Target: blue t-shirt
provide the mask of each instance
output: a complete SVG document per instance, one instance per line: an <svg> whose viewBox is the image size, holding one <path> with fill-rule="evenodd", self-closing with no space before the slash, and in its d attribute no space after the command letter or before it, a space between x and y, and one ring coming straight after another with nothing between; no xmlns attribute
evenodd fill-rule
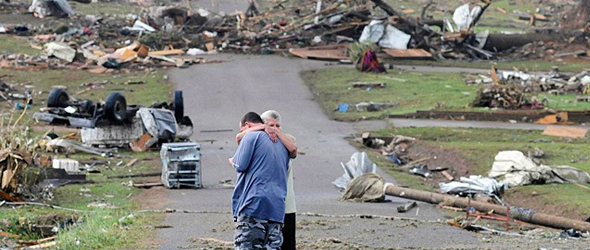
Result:
<svg viewBox="0 0 590 250"><path fill-rule="evenodd" d="M288 152L280 140L274 144L265 132L262 131L248 132L242 139L239 146L233 157L233 163L238 174L236 184L232 198L232 206L233 216L236 217L240 214L245 214L260 219L268 220L282 223L284 218L286 190L286 181L289 158Z"/></svg>

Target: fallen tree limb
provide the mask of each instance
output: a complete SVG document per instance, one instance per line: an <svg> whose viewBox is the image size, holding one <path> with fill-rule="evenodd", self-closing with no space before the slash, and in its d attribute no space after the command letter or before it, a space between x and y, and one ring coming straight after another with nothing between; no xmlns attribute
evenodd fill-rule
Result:
<svg viewBox="0 0 590 250"><path fill-rule="evenodd" d="M541 225L561 229L573 229L584 232L590 232L590 223L579 220L575 220L571 219L542 213L537 213L528 209L516 207L507 207L499 205L469 200L466 198L454 197L447 195L424 191L416 190L395 186L391 184L386 186L384 194L437 204L441 203L455 207L459 207L463 208L468 207L472 207L477 210L483 212L487 212L492 211L496 214L507 216L515 219L533 224Z"/></svg>
<svg viewBox="0 0 590 250"><path fill-rule="evenodd" d="M122 178L127 178L140 177L144 177L159 176L163 173L160 172L151 172L153 173L148 173L130 174L118 175L112 176L108 176L107 179Z"/></svg>
<svg viewBox="0 0 590 250"><path fill-rule="evenodd" d="M77 212L92 212L89 210L82 210L67 208L57 206L48 204L33 202L2 202L4 203L0 203L0 206L5 204L8 205L22 205L41 206L48 207L50 208L63 210Z"/></svg>

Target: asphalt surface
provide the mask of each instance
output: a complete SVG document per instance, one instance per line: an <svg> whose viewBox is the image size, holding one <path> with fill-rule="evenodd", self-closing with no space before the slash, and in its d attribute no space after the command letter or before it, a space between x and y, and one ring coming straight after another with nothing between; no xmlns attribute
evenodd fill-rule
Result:
<svg viewBox="0 0 590 250"><path fill-rule="evenodd" d="M226 180L236 181L236 173L228 166L227 159L232 156L236 148L235 137L239 120L243 114L249 111L262 112L269 109L274 109L280 112L283 117L283 130L294 135L301 153L294 161L294 171L296 198L298 213L314 213L332 215L368 214L377 215L394 215L396 205L403 204L404 200L391 196L392 203L355 203L338 201L341 194L331 182L339 177L344 173L339 163L347 162L356 150L345 138L355 133L353 124L331 121L326 116L298 75L299 71L316 67L323 67L324 62L319 62L270 56L218 55L211 58L222 59L224 63L198 65L189 69L172 70L169 75L172 82L177 83L177 88L184 91L185 113L191 117L194 123L195 133L191 139L202 144L202 159L201 168L204 188L171 190L167 192L168 200L165 207L173 209L203 211L195 214L170 214L165 223L174 228L161 230L159 237L166 239L160 249L175 249L180 246L188 246L190 238L214 238L231 242L233 238L230 204L232 189L222 183ZM440 215L433 206L424 203L419 212L419 216L424 219L439 219ZM340 230L332 230L333 235L325 237L341 237L355 228L344 228ZM394 182L391 178L379 171L378 173L389 181ZM230 230L220 230L218 225L227 225ZM369 238L368 242L376 241Z"/></svg>
<svg viewBox="0 0 590 250"><path fill-rule="evenodd" d="M512 249L519 246L529 248L568 246L560 242L556 244L541 242L536 244L528 239L493 239L442 223L447 220L434 204L422 203L409 213L400 214L396 210L397 206L408 201L397 197L387 197L388 203L359 203L339 201L341 194L331 182L343 174L340 162L347 162L356 150L345 138L361 131L377 129L387 126L387 122L379 121L356 123L346 123L329 120L299 76L300 71L326 67L325 62L299 59L291 59L278 56L234 55L206 55L210 59L221 59L223 63L195 65L187 69L172 69L168 76L178 89L184 92L185 112L194 122L194 133L192 140L201 143L202 160L201 164L203 189L166 189L165 198L158 207L189 211L185 213L168 213L163 224L170 226L159 230L158 237L161 242L159 249L213 249L221 245L225 249L232 249L226 243L233 242L233 222L231 212L232 183L236 181L236 174L226 161L236 150L235 135L238 131L238 122L242 115L249 111L262 112L271 108L279 111L283 117L283 130L295 136L301 153L294 161L294 182L298 215L298 237L299 249L376 249L409 248L438 249L445 248L478 249ZM237 1L215 1L220 9L229 12L236 8ZM390 182L396 182L379 169L378 174ZM400 126L415 126L400 120L394 122ZM395 216L396 220L386 219L379 216ZM207 8L208 1L196 1Z"/></svg>

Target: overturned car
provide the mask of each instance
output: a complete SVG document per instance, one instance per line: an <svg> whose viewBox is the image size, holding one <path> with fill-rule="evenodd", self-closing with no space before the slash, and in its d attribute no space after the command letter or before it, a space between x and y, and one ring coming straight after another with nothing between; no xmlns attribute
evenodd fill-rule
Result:
<svg viewBox="0 0 590 250"><path fill-rule="evenodd" d="M127 105L126 99L121 93L115 92L110 93L104 102L94 102L90 100L72 100L64 89L54 89L50 92L47 102L47 108L43 108L41 112L33 113L33 119L55 125L66 125L81 128L82 142L89 145L98 146L123 146L128 145L135 151L143 151L159 143L178 141L188 141L193 131L193 125L191 120L188 116L184 116L184 108L182 91L174 91L174 101L169 104L165 102L155 104L149 107L143 107L136 105Z"/></svg>

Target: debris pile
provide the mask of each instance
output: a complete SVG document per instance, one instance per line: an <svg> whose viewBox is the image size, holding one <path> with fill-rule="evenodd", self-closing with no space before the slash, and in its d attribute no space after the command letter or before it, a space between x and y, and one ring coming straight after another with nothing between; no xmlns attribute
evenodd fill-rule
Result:
<svg viewBox="0 0 590 250"><path fill-rule="evenodd" d="M1 144L0 147L0 198L9 201L22 201L22 199L14 195L21 191L22 184L28 185L22 177L29 167L34 165L34 162L36 155L32 149L34 145L28 139L27 132L25 128L10 125L6 126L4 124L4 118L0 129Z"/></svg>
<svg viewBox="0 0 590 250"><path fill-rule="evenodd" d="M479 92L476 99L472 103L472 107L489 107L493 108L514 109L518 109L528 103L526 99L523 91L521 87L514 85L505 85L493 84L493 85L482 88Z"/></svg>
<svg viewBox="0 0 590 250"><path fill-rule="evenodd" d="M374 137L370 135L371 134L367 132L362 134L360 142L365 146L377 150L381 154L387 157L391 161L398 165L403 165L411 161L407 153L408 149L412 146L412 144L415 140L415 138L405 136L401 135L397 135L390 137Z"/></svg>
<svg viewBox="0 0 590 250"><path fill-rule="evenodd" d="M506 71L498 72L494 67L490 77L480 75L480 78L466 80L466 84L477 84L484 83L485 85L480 89L476 98L472 103L472 107L484 107L510 109L542 109L547 107L549 99L547 98L540 100L534 95L538 93L543 92L555 95L559 95L567 93L572 93L577 94L577 101L590 101L590 75L586 70L575 74L560 73L558 67L554 67L549 73L539 73L533 74L520 71ZM530 100L527 99L527 94L530 95Z"/></svg>
<svg viewBox="0 0 590 250"><path fill-rule="evenodd" d="M57 18L63 16L71 17L66 24L52 21L37 27L9 27L6 32L18 32L22 36L28 36L34 47L44 51L44 56L13 56L5 55L2 59L2 67L21 68L51 68L70 67L78 69L91 69L98 72L123 68L179 67L208 61L195 57L201 54L222 51L262 53L284 52L291 49L349 44L353 42L372 43L395 58L399 52L404 57L413 57L445 59L492 59L504 51L522 47L531 51L530 55L537 55L533 49L543 45L548 55L561 56L556 49L559 39L549 32L527 39L514 39L509 35L475 34L473 28L493 1L482 1L482 5L462 5L455 9L453 15L453 24L447 20L433 20L427 12L440 7L432 2L424 6L420 17L409 16L381 0L307 1L300 2L282 1L273 4L261 12L255 1L251 1L247 10L230 14L216 13L200 8L176 5L146 7L139 12L121 16L108 15L102 16L87 15L77 16L65 1L41 1L33 1L28 11L38 17L53 16ZM532 15L538 20L545 20L548 15ZM48 3L57 8L49 8ZM422 52L410 52L415 49Z"/></svg>

